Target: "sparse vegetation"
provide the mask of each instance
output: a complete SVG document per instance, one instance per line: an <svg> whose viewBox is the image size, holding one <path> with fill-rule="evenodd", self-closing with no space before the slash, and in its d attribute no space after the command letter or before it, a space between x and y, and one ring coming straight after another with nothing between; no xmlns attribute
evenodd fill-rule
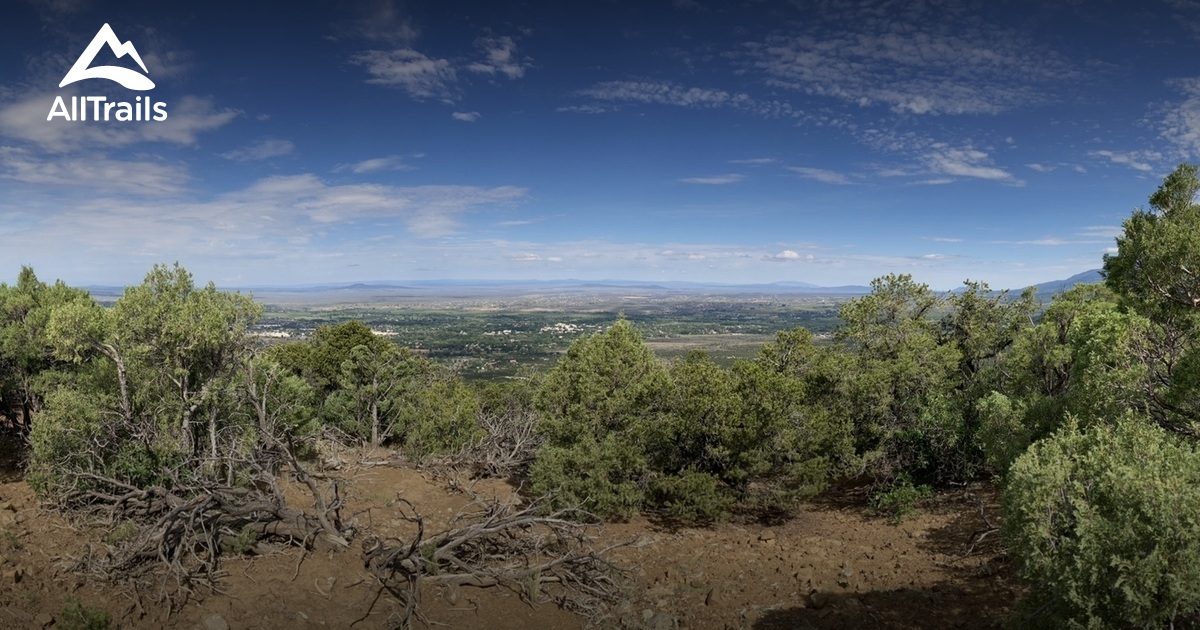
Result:
<svg viewBox="0 0 1200 630"><path fill-rule="evenodd" d="M1200 281L1194 272L1200 244L1200 184L1194 167L1180 166L1129 221L1115 253L1105 257L1106 285L1078 286L1060 295L1041 313L1031 294L1015 297L975 282L943 297L904 274L875 279L869 294L844 301L828 344L801 327L779 332L752 356L715 358L701 351L664 360L648 347L644 335L696 332L702 317L678 317L677 327L592 314L571 322L532 320L475 332L511 350L520 334L540 339L533 353L547 357L570 343L548 372L525 372L511 382L469 383L461 374L359 321L316 326L309 339L267 347L250 333L262 310L249 297L196 286L184 268L158 266L108 308L65 284L46 285L24 268L15 286L0 285L0 413L29 444L28 484L67 513L106 525L107 553L81 557L77 569L108 577L157 578L158 592L175 607L219 581L221 557L248 553L270 539L310 548L317 539L344 549L359 526L342 520L343 494L339 479L320 487L303 456L318 455L316 436L398 449L410 461L441 470L466 469L465 478L502 477L521 483L532 505L486 507L456 528L424 538L423 521L405 502L399 519L419 529L413 541L374 540L364 557L384 590L404 606L403 622L419 618L417 582L506 584L533 600L544 596L551 581L591 595L589 610L617 596L610 564L585 547L576 520L622 520L644 511L673 525L702 526L737 515L780 518L836 481L869 481L871 510L898 522L942 488L993 478L1004 486L1004 538L1032 590L1021 621L1083 627L1200 624L1200 553L1195 534L1200 508ZM109 620L74 601L63 612L63 627L106 627ZM308 490L313 506L305 511L287 503L282 477ZM765 330L764 325L726 322L719 332ZM498 552L541 558L496 564ZM571 543L559 548L531 531Z"/></svg>
<svg viewBox="0 0 1200 630"><path fill-rule="evenodd" d="M112 625L110 614L103 610L86 606L79 599L71 599L63 608L60 615L60 622L56 625L66 630L108 630Z"/></svg>

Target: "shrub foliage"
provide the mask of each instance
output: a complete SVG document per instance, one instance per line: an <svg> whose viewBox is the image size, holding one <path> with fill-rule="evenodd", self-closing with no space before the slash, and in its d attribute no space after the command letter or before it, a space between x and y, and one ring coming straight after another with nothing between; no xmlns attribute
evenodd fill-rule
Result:
<svg viewBox="0 0 1200 630"><path fill-rule="evenodd" d="M1024 622L1049 627L1159 627L1200 621L1200 559L1200 452L1142 417L1128 414L1114 424L1096 423L1084 430L1072 423L1031 447L1011 468L1004 495L1004 537L1031 589L1023 608Z"/></svg>

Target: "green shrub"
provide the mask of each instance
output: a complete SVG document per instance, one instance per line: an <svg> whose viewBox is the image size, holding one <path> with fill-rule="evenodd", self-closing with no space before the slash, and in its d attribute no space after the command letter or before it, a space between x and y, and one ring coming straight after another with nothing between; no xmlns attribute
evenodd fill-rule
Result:
<svg viewBox="0 0 1200 630"><path fill-rule="evenodd" d="M646 468L646 457L636 446L618 436L611 435L598 442L592 437L584 437L567 448L549 444L543 445L530 469L533 493L537 496L548 495L548 508L583 508L601 518L625 519L635 514L644 501L645 493L639 482Z"/></svg>
<svg viewBox="0 0 1200 630"><path fill-rule="evenodd" d="M653 483L652 500L656 505L661 507L667 516L679 523L694 524L706 524L721 520L725 517L734 503L734 498L729 488L712 474L690 470L676 475L670 475L659 478Z"/></svg>
<svg viewBox="0 0 1200 630"><path fill-rule="evenodd" d="M1004 496L1004 534L1009 549L1032 591L1021 607L1022 623L1059 627L1160 627L1197 621L1200 601L1200 453L1145 419L1128 415L1112 425L1096 422L1083 431L1072 421L1050 437L1033 445L1010 469Z"/></svg>
<svg viewBox="0 0 1200 630"><path fill-rule="evenodd" d="M852 428L848 420L811 401L807 391L827 376L826 356L816 351L808 331L787 332L765 350L761 360L739 362L731 371L720 367L703 353L694 353L667 369L658 361L629 323L621 320L606 332L575 342L561 362L546 376L537 399L541 417L537 429L545 439L530 473L535 493L551 492L556 507L582 504L602 518L625 518L640 509L660 510L676 521L700 523L722 519L735 503L785 513L825 488L830 474L853 458Z"/></svg>
<svg viewBox="0 0 1200 630"><path fill-rule="evenodd" d="M95 609L84 605L77 599L71 597L61 611L58 622L56 626L65 630L106 630L112 626L111 618L108 612L101 609Z"/></svg>
<svg viewBox="0 0 1200 630"><path fill-rule="evenodd" d="M916 510L919 503L932 497L932 491L928 485L914 485L911 478L907 474L901 473L894 478L888 485L873 493L870 500L870 509L873 514L889 517L893 522L898 522Z"/></svg>
<svg viewBox="0 0 1200 630"><path fill-rule="evenodd" d="M1031 442L1031 430L1024 422L1026 411L1024 404L1020 400L1014 401L1003 394L993 391L976 403L976 409L980 424L977 434L977 441L983 453L986 465L999 476L1005 474L1014 460L1024 452Z"/></svg>
<svg viewBox="0 0 1200 630"><path fill-rule="evenodd" d="M407 455L416 458L453 452L483 436L479 424L479 403L474 391L456 375L437 368L436 376L418 381L398 407L396 435L401 442Z"/></svg>
<svg viewBox="0 0 1200 630"><path fill-rule="evenodd" d="M576 341L543 382L536 403L540 416L536 429L545 440L529 472L534 493L550 495L549 507L582 507L602 518L628 518L641 507L646 497L645 476L650 467L645 446L663 412L670 381L666 369L643 343L641 336L628 321L620 320L606 331Z"/></svg>
<svg viewBox="0 0 1200 630"><path fill-rule="evenodd" d="M244 555L254 548L259 536L250 526L245 526L237 535L231 536L222 536L220 542L220 546L222 554L231 556Z"/></svg>

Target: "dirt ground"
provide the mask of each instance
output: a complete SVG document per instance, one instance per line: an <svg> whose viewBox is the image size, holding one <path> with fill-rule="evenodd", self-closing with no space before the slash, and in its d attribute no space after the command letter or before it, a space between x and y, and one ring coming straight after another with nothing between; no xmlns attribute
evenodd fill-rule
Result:
<svg viewBox="0 0 1200 630"><path fill-rule="evenodd" d="M977 536L998 520L996 490L982 484L939 494L923 512L898 524L868 514L865 488L839 488L799 510L793 518L780 523L732 522L706 528L671 530L645 518L598 528L597 546L628 540L633 544L614 553L630 577L628 598L601 627L680 628L975 628L1001 626L1020 590L995 534ZM69 602L108 612L115 628L382 628L395 619L396 603L377 596L356 543L343 552L325 549L306 554L284 547L265 555L227 559L220 590L169 615L165 606L153 604L154 592L135 597L129 590L72 573L68 565L88 548L102 551L107 531L73 527L37 500L15 471L0 478L0 628L66 627L72 621L63 614ZM468 496L409 468L384 463L378 452L338 472L349 480L347 514L356 514L362 534L405 535L411 525L400 519L393 501L398 495L412 502L435 531L470 501ZM423 592L421 604L430 621L453 628L585 628L587 621L549 604L532 607L509 589L464 587ZM512 498L515 490L503 481L481 481L472 488L479 494ZM295 505L305 505L297 492Z"/></svg>

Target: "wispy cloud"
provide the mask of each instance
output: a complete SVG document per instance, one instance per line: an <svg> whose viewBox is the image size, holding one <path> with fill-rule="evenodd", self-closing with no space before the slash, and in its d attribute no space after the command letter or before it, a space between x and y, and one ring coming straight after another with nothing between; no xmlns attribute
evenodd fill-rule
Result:
<svg viewBox="0 0 1200 630"><path fill-rule="evenodd" d="M556 112L588 114L602 114L614 112L621 108L617 105L586 104L582 105L576 105L564 106L556 108Z"/></svg>
<svg viewBox="0 0 1200 630"><path fill-rule="evenodd" d="M720 185L737 183L743 180L744 176L740 174L724 174L720 175L703 177L691 177L678 180L683 183L710 185Z"/></svg>
<svg viewBox="0 0 1200 630"><path fill-rule="evenodd" d="M217 108L210 99L186 95L171 102L168 117L165 121L142 124L81 124L58 119L47 121L47 114L57 94L68 100L77 93L66 90L59 93L44 93L0 105L0 136L33 144L46 151L63 152L101 148L113 148L145 143L162 142L184 146L196 145L200 134L223 127L241 114L238 110Z"/></svg>
<svg viewBox="0 0 1200 630"><path fill-rule="evenodd" d="M957 177L967 177L1021 185L1023 182L1004 169L994 166L988 153L969 147L953 147L943 143L935 143L922 158L933 173Z"/></svg>
<svg viewBox="0 0 1200 630"><path fill-rule="evenodd" d="M1050 100L1054 88L1082 75L1059 53L1035 42L1020 33L960 18L951 7L924 7L915 4L885 9L868 4L846 3L834 6L819 2L805 19L799 32L775 35L746 45L750 66L763 74L768 84L864 106L883 105L895 112L910 114L991 114Z"/></svg>
<svg viewBox="0 0 1200 630"><path fill-rule="evenodd" d="M521 56L518 51L516 41L510 35L500 37L486 37L478 39L475 45L484 53L484 60L468 64L467 69L472 72L490 75L503 75L510 79L522 78L531 64L530 60Z"/></svg>
<svg viewBox="0 0 1200 630"><path fill-rule="evenodd" d="M432 99L453 102L457 97L456 79L457 73L448 59L431 58L411 48L403 48L389 51L369 50L351 57L352 62L365 67L370 76L368 83L401 89L417 100Z"/></svg>
<svg viewBox="0 0 1200 630"><path fill-rule="evenodd" d="M612 81L599 83L577 93L581 96L604 102L622 102L665 105L703 109L733 109L771 118L790 118L803 116L803 112L782 101L757 99L745 93L733 92L712 88L687 87L669 82L646 80L642 81Z"/></svg>
<svg viewBox="0 0 1200 630"><path fill-rule="evenodd" d="M482 55L482 59L466 63L461 57L447 58L429 56L412 46L417 34L410 21L393 19L394 27L382 30L383 34L394 33L394 36L367 37L404 44L391 50L371 49L353 55L349 61L366 69L368 83L401 89L417 100L438 100L452 104L461 98L463 85L470 82L461 79L464 72L519 80L532 65L530 58L520 54L516 40L510 36L485 36L476 40L475 45ZM353 26L350 31L364 37L372 31ZM390 14L396 13L395 8L383 11Z"/></svg>
<svg viewBox="0 0 1200 630"><path fill-rule="evenodd" d="M1125 229L1121 226L1086 226L1080 232L1080 236L1087 238L1108 239L1112 239L1122 235Z"/></svg>
<svg viewBox="0 0 1200 630"><path fill-rule="evenodd" d="M956 180L949 177L936 177L921 180L917 180L909 183L909 185L920 186L940 186L954 183Z"/></svg>
<svg viewBox="0 0 1200 630"><path fill-rule="evenodd" d="M132 256L167 260L193 257L242 259L262 256L281 261L304 255L315 257L339 251L338 240L330 236L369 225L373 234L407 234L420 243L460 233L464 215L480 210L518 204L527 197L527 189L509 186L487 187L448 185L403 187L374 184L334 185L310 174L269 177L202 202L164 184L149 204L136 191L110 186L96 189L84 187L76 193L64 188L56 194L65 202L53 210L29 214L22 222L34 237L31 242L60 249L66 257L79 250L106 260L127 260ZM137 176L142 183L167 182L179 174L160 167ZM137 172L146 165L125 164L121 170L86 175L90 181ZM60 180L72 175L63 171Z"/></svg>
<svg viewBox="0 0 1200 630"><path fill-rule="evenodd" d="M1123 228L1116 226L1087 226L1079 229L1074 238L1065 238L1057 236L1047 236L1039 238L1011 241L990 241L994 244L1049 247L1092 245L1111 243L1114 238L1123 232Z"/></svg>
<svg viewBox="0 0 1200 630"><path fill-rule="evenodd" d="M922 178L908 183L911 185L946 185L960 178L969 178L987 180L1014 186L1024 186L1025 182L1004 168L997 166L989 153L978 149L969 142L958 142L954 143L938 140L912 132L900 132L884 130L879 128L867 128L857 134L860 140L879 151L904 155L917 163L909 165L888 166L876 169L875 174L881 177Z"/></svg>
<svg viewBox="0 0 1200 630"><path fill-rule="evenodd" d="M251 144L244 147L219 154L223 158L235 161L258 161L291 154L295 148L294 144L287 140L269 138Z"/></svg>
<svg viewBox="0 0 1200 630"><path fill-rule="evenodd" d="M338 22L333 25L333 39L358 38L395 44L410 45L419 37L420 31L414 24L412 18L397 4L396 0L363 0L352 5L359 9L358 15L353 19Z"/></svg>
<svg viewBox="0 0 1200 630"><path fill-rule="evenodd" d="M414 167L406 163L404 157L397 155L385 156L387 157L374 158L351 164L342 164L337 166L332 170L335 172L343 172L348 171L357 174L363 174L383 171L410 170Z"/></svg>
<svg viewBox="0 0 1200 630"><path fill-rule="evenodd" d="M1107 150L1094 151L1089 153L1089 156L1105 158L1115 164L1123 165L1142 172L1148 172L1153 170L1153 166L1145 161L1149 159L1161 159L1161 155L1154 152L1141 152L1137 151L1125 152L1115 152Z"/></svg>
<svg viewBox="0 0 1200 630"><path fill-rule="evenodd" d="M1014 244L1023 245L1048 246L1060 246L1073 244L1071 242L1061 238L1055 237L1046 237L1044 238L1022 241L1018 241Z"/></svg>
<svg viewBox="0 0 1200 630"><path fill-rule="evenodd" d="M677 251L672 249L669 249L658 252L658 256L674 260L685 260L693 262L700 262L708 259L708 255L703 253L682 251Z"/></svg>
<svg viewBox="0 0 1200 630"><path fill-rule="evenodd" d="M828 184L837 185L848 185L853 182L845 175L830 170L808 167L785 167L790 171L799 175L804 178Z"/></svg>
<svg viewBox="0 0 1200 630"><path fill-rule="evenodd" d="M1161 123L1161 137L1173 144L1188 158L1200 157L1200 77L1191 79L1172 81L1172 85L1181 91L1185 97L1183 101L1169 105Z"/></svg>
<svg viewBox="0 0 1200 630"><path fill-rule="evenodd" d="M452 119L465 122L476 122L481 116L480 112L473 111L468 112L452 112Z"/></svg>
<svg viewBox="0 0 1200 630"><path fill-rule="evenodd" d="M764 157L766 158L757 158L743 159L729 160L729 163L733 164L757 166L772 164L778 161L774 158Z"/></svg>
<svg viewBox="0 0 1200 630"><path fill-rule="evenodd" d="M949 243L958 243L964 240L961 238L948 237L932 236L923 236L922 239L934 242Z"/></svg>
<svg viewBox="0 0 1200 630"><path fill-rule="evenodd" d="M185 168L179 165L146 160L120 160L97 154L87 154L76 157L58 157L51 159L39 157L29 150L15 147L0 146L0 179L36 185L87 190L91 196L115 195L168 196L182 193L190 179Z"/></svg>

